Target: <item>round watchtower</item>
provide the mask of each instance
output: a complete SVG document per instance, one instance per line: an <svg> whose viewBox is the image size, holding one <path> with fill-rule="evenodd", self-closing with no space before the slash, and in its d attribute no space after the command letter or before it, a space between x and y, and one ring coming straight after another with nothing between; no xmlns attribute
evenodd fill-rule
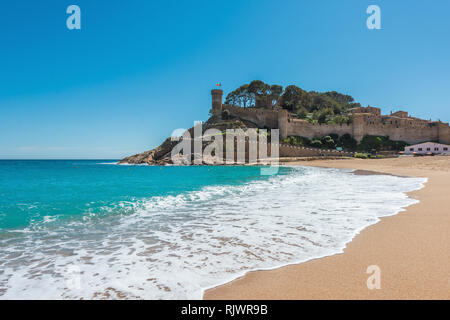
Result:
<svg viewBox="0 0 450 320"><path fill-rule="evenodd" d="M219 89L213 89L212 91L211 89L212 101L212 115L215 116L221 117L222 111L222 102L223 90Z"/></svg>

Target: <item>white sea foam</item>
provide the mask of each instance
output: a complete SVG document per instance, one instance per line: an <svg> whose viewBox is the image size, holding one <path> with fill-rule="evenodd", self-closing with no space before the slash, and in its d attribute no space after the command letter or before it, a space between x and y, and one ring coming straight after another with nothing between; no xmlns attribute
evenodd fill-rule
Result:
<svg viewBox="0 0 450 320"><path fill-rule="evenodd" d="M150 166L150 165L146 163L136 164L125 163L113 162L102 162L100 163L95 163L98 165L110 165L127 166Z"/></svg>
<svg viewBox="0 0 450 320"><path fill-rule="evenodd" d="M125 202L106 208L111 214L100 216L86 215L83 220L51 226L52 221L32 231L0 240L0 298L43 299L79 298L176 299L200 299L204 289L232 280L250 270L268 269L342 252L346 244L364 228L378 221L381 217L395 214L417 201L404 194L421 188L426 179L376 175L356 176L345 170L297 167L291 174L276 176L264 181L256 181L237 186L210 186L194 192L189 192L174 196L158 197L132 202Z"/></svg>

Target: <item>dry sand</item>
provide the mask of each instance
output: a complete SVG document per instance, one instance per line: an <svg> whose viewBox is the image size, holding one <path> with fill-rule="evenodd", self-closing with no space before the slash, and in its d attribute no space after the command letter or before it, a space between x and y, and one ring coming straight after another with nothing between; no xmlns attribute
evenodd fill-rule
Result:
<svg viewBox="0 0 450 320"><path fill-rule="evenodd" d="M450 299L450 156L434 157L405 157L390 159L364 160L359 159L303 161L289 164L367 170L404 176L427 177L429 182L421 190L410 193L410 196L420 200L420 203L408 207L406 211L390 217L382 218L380 222L365 229L348 244L343 253L269 271L256 271L247 273L244 277L205 292L204 299ZM381 271L381 289L368 290L366 282L369 275L366 271L369 265L378 265Z"/></svg>

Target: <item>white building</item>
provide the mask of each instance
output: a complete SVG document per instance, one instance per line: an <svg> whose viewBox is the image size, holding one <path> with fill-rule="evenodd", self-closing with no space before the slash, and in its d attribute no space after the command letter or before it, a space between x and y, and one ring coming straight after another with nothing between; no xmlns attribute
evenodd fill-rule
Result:
<svg viewBox="0 0 450 320"><path fill-rule="evenodd" d="M429 153L436 154L449 154L450 156L450 145L441 144L439 143L430 142L426 142L424 143L418 144L405 147L405 149L404 153L407 154L425 154Z"/></svg>

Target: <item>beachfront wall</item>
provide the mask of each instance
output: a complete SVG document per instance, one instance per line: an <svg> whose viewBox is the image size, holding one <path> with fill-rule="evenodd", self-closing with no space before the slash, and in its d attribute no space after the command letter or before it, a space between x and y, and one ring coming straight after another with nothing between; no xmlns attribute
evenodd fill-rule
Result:
<svg viewBox="0 0 450 320"><path fill-rule="evenodd" d="M232 163L255 163L255 161L263 161L273 157L276 158L297 157L295 158L324 156L331 157L338 157L353 156L353 152L340 151L332 149L324 149L296 146L283 143L276 143L272 144L265 141L249 141L249 138L245 136L234 137L232 144L228 140L224 140L223 148L222 152L223 158L228 160ZM203 151L210 143L205 141L203 144ZM194 141L192 138L191 151L194 150ZM239 141L245 143L238 143Z"/></svg>
<svg viewBox="0 0 450 320"><path fill-rule="evenodd" d="M335 156L339 157L346 156L353 156L353 154L348 152L328 149L322 149L294 146L286 144L279 144L279 157L303 157L326 156Z"/></svg>
<svg viewBox="0 0 450 320"><path fill-rule="evenodd" d="M425 154L429 153L436 154L446 154L450 155L450 145L441 144L437 143L429 142L425 142L427 143L416 144L418 145L413 145L405 147L405 151L404 149L405 154Z"/></svg>
<svg viewBox="0 0 450 320"><path fill-rule="evenodd" d="M280 144L276 143L275 144L267 143L266 146L267 153L260 154L259 146L258 142L249 143L248 139L245 137L245 143L241 149L238 146L237 139L235 139L232 148L228 148L224 145L223 154L226 159L228 151L233 153L232 159L236 162L240 159L245 159L245 163L250 163L250 153L251 155L250 147L253 147L253 157L259 160L261 155L264 159L266 154L269 157L276 156L276 153L272 154L272 148L278 148L278 155L280 158L289 157L304 157L327 156L334 157L353 156L353 153L350 152L327 149L312 148L292 145L281 143Z"/></svg>

